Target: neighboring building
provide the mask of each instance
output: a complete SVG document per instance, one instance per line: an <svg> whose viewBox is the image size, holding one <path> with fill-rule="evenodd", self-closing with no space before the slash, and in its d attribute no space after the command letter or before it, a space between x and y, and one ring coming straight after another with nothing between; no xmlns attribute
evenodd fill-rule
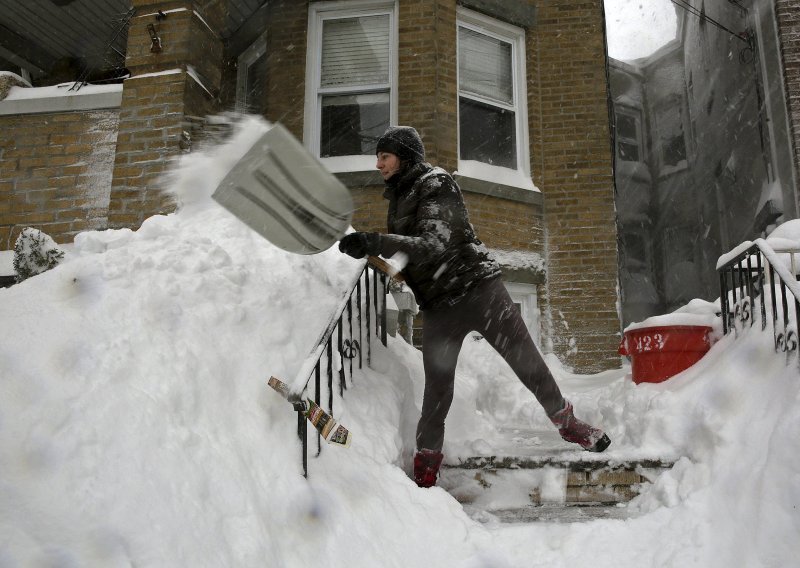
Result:
<svg viewBox="0 0 800 568"><path fill-rule="evenodd" d="M781 14L799 2L692 2L693 11L677 6L678 38L651 56L631 62L610 61L610 81L616 119L616 175L618 220L620 236L620 281L624 324L676 309L695 297L713 300L719 296L719 279L715 270L717 258L742 242L766 235L775 225L798 216L796 170L797 123L789 119L782 61L797 60L797 29L777 26L775 5Z"/></svg>

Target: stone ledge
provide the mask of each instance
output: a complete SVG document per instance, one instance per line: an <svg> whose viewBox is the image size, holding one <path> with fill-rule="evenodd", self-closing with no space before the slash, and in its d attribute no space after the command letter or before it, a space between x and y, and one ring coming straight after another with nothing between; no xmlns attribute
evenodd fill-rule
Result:
<svg viewBox="0 0 800 568"><path fill-rule="evenodd" d="M458 174L454 174L454 178L464 192L474 193L504 199L511 201L540 206L543 204L543 198L541 192L483 180Z"/></svg>
<svg viewBox="0 0 800 568"><path fill-rule="evenodd" d="M12 115L68 112L85 111L120 107L122 99L122 85L117 89L100 92L89 92L83 93L79 91L69 95L63 94L59 95L23 98L7 99L0 101L0 115Z"/></svg>

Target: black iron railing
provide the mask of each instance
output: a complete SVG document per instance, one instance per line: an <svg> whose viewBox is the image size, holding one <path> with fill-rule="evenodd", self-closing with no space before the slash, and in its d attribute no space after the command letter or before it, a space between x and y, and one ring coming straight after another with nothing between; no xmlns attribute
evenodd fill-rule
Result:
<svg viewBox="0 0 800 568"><path fill-rule="evenodd" d="M789 354L798 352L798 338L797 323L800 319L800 286L797 279L796 255L800 253L800 249L790 248L775 249L765 240L760 239L745 243L719 260L717 267L720 280L720 296L724 333L728 334L732 330L737 333L745 327L752 327L758 319L762 330L766 329L771 320L775 350Z"/></svg>
<svg viewBox="0 0 800 568"><path fill-rule="evenodd" d="M308 476L309 431L302 402L307 396L334 418L334 403L336 390L342 398L353 378L354 368L361 369L365 361L370 366L372 355L372 340L377 339L385 346L387 342L387 323L386 298L390 278L401 279L399 275L389 276L393 272L387 263L376 257L370 257L351 288L331 317L327 326L299 371L292 385L289 399L294 403L297 411L298 431L302 446L302 459L304 475ZM316 435L316 456L320 454L323 448L321 435Z"/></svg>

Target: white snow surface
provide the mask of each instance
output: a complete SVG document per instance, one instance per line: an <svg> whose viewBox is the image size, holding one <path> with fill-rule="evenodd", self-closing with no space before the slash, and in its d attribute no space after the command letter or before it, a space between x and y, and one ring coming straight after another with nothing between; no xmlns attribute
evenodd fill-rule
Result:
<svg viewBox="0 0 800 568"><path fill-rule="evenodd" d="M623 519L570 523L505 524L476 522L443 488L418 489L407 475L423 386L421 354L396 337L385 348L373 345L373 368L357 372L344 400L335 400L336 417L355 435L350 449L325 446L319 458L310 458L310 479L303 478L295 415L285 401L265 385L269 376L293 377L341 293L340 287L360 265L334 249L315 256L290 255L268 244L208 198L218 180L262 126L252 121L230 142L203 156L191 154L171 182L171 191L183 204L176 214L149 218L140 229L82 233L61 266L0 292L0 362L0 566L199 567L459 567L472 568L553 567L783 567L795 565L800 554L800 374L796 357L774 354L771 334L756 327L722 338L698 364L664 383L633 385L626 367L592 376L574 375L548 356L558 382L580 416L604 427L614 442L605 457L614 460L650 457L678 460L675 467L644 488ZM541 409L484 341L466 340L460 361L445 450L447 461L500 448L508 428L549 428Z"/></svg>

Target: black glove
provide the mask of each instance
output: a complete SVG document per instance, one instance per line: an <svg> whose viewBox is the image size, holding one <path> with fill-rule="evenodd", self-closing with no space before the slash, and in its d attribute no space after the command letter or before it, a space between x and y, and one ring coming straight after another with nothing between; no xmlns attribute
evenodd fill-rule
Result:
<svg viewBox="0 0 800 568"><path fill-rule="evenodd" d="M378 233L356 232L344 236L340 241L339 246L340 251L354 258L359 259L368 256L375 256L380 254L381 240L381 235Z"/></svg>

